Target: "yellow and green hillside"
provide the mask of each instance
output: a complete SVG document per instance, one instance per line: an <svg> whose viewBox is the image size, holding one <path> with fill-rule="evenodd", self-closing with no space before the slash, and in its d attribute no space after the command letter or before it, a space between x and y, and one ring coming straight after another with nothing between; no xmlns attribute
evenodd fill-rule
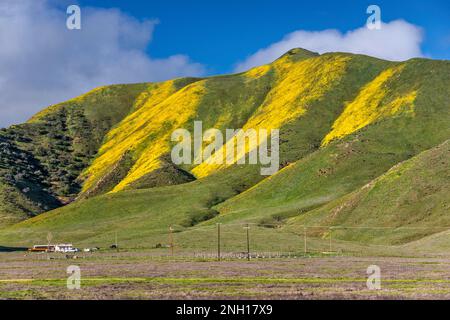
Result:
<svg viewBox="0 0 450 320"><path fill-rule="evenodd" d="M444 159L448 152L450 133L450 62L417 59L396 63L359 55L340 53L318 54L295 48L272 63L239 74L204 78L184 78L165 82L104 87L64 103L47 108L25 124L2 130L0 138L6 144L4 149L26 153L21 166L16 169L12 159L0 164L1 195L5 200L2 207L0 241L13 244L42 240L48 230L57 233L67 241L106 244L117 230L130 244L163 241L169 225L176 227L180 234L218 223L251 223L277 225L276 233L291 230L306 224L392 226L437 225L450 228L449 196L447 191L449 171ZM170 138L173 131L182 127L192 132L194 121L203 121L203 129L216 128L225 133L225 129L280 129L280 171L271 177L261 176L259 165L217 164L204 163L178 166L170 161L170 152L174 144ZM430 234L412 231L399 235L338 234L344 240L361 240L392 244L415 240ZM423 189L440 190L435 197L423 198L410 195ZM402 185L410 187L406 202L398 202ZM390 179L399 167L406 172L402 179ZM44 206L48 209L61 208L27 219L46 210ZM14 178L18 173L25 173L18 181ZM247 155L238 153L236 160Z"/></svg>

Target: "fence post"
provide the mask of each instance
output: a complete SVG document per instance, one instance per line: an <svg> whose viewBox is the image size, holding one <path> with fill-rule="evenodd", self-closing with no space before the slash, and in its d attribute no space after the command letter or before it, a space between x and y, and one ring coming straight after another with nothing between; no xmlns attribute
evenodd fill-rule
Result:
<svg viewBox="0 0 450 320"><path fill-rule="evenodd" d="M218 223L217 224L217 235L218 239L217 256L219 262L221 259L221 234L220 225L222 224Z"/></svg>
<svg viewBox="0 0 450 320"><path fill-rule="evenodd" d="M329 251L331 254L332 250L332 227L330 227L329 230Z"/></svg>
<svg viewBox="0 0 450 320"><path fill-rule="evenodd" d="M249 227L250 229L248 222L245 228L246 229L247 243L247 260L250 261L250 250L249 233Z"/></svg>
<svg viewBox="0 0 450 320"><path fill-rule="evenodd" d="M47 240L48 244L47 248L46 252L47 250L47 260L50 260L49 251L50 253L50 244L53 237L51 232L48 232L47 236Z"/></svg>
<svg viewBox="0 0 450 320"><path fill-rule="evenodd" d="M173 257L174 252L173 235L173 230L172 226L169 226L169 245L171 250L171 254Z"/></svg>
<svg viewBox="0 0 450 320"><path fill-rule="evenodd" d="M119 252L118 242L117 231L115 231L115 243L116 251Z"/></svg>

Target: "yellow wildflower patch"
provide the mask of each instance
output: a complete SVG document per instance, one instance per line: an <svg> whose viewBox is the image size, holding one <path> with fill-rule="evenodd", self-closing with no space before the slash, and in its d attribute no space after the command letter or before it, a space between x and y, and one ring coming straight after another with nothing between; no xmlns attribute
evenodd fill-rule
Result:
<svg viewBox="0 0 450 320"><path fill-rule="evenodd" d="M413 91L389 101L385 101L385 97L387 96L389 89L388 83L394 76L399 74L403 69L405 65L400 65L388 69L384 71L362 89L358 96L350 103L345 108L345 109L333 125L332 129L322 141L322 146L326 145L334 139L341 138L350 134L382 118L394 115L400 112L408 111L412 112L417 92Z"/></svg>

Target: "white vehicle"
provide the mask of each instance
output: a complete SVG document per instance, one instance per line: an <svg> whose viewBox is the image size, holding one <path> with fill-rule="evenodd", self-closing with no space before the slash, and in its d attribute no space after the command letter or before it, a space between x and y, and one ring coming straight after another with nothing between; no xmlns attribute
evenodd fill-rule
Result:
<svg viewBox="0 0 450 320"><path fill-rule="evenodd" d="M74 248L72 244L58 244L60 245L55 245L55 252L70 253L80 252L79 251L79 250L80 249Z"/></svg>

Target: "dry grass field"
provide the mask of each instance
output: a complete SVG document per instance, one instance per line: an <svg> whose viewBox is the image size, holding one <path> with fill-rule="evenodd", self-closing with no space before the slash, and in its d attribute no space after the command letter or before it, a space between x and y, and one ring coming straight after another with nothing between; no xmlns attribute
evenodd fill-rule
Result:
<svg viewBox="0 0 450 320"><path fill-rule="evenodd" d="M158 255L150 251L134 251L124 252L106 251L94 253L80 253L76 259L68 259L63 254L31 254L24 252L0 253L0 299L450 299L450 258L384 257L329 256L320 255L291 258L267 259L232 259L220 261L208 259ZM369 265L378 265L381 270L381 290L369 290L367 286L367 269ZM79 266L81 271L81 288L77 290L68 290L67 285L67 267L71 265Z"/></svg>

